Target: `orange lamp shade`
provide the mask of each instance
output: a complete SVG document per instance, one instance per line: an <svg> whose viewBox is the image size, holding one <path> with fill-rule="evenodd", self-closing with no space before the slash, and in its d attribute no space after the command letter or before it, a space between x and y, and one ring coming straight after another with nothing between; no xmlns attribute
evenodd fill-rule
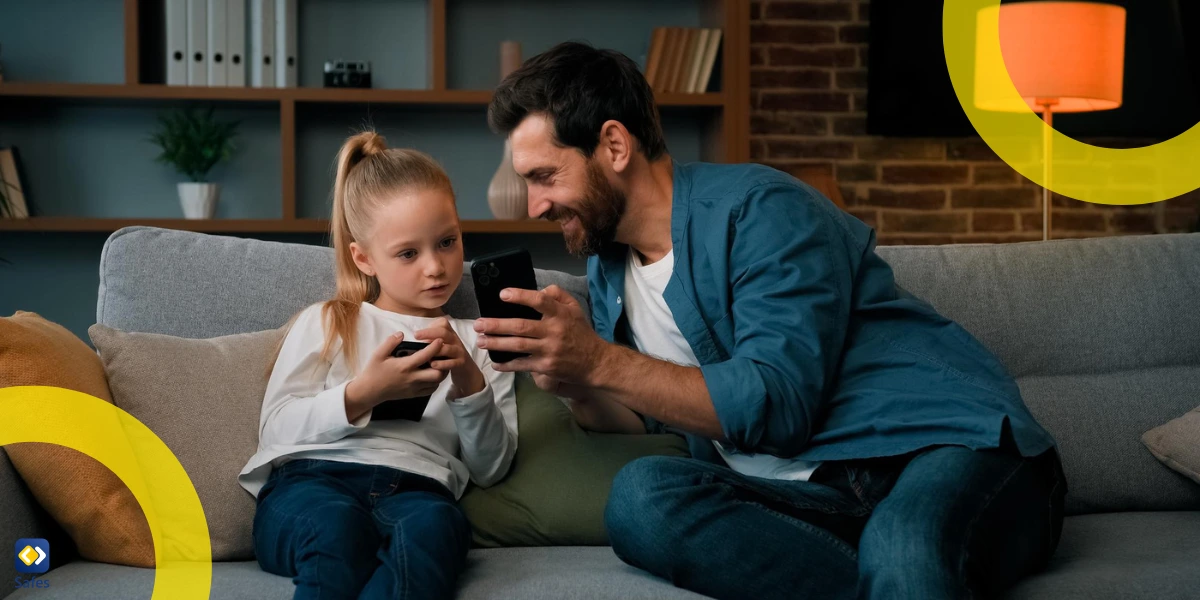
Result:
<svg viewBox="0 0 1200 600"><path fill-rule="evenodd" d="M1085 112L1115 109L1122 105L1126 11L1120 6L1088 2L1058 2L1050 1L1006 4L981 10L978 16L979 25L999 20L1000 47L1009 76L1024 102L1020 103L1002 93L1001 78L981 76L983 53L977 41L977 75L975 79L975 103L980 109L1013 112L1032 110L1041 112L1046 104L1051 104L1055 113Z"/></svg>

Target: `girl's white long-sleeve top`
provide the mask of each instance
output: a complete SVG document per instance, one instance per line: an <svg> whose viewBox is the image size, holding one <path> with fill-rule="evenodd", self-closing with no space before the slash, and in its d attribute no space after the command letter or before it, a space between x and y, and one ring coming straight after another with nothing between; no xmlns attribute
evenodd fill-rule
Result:
<svg viewBox="0 0 1200 600"><path fill-rule="evenodd" d="M487 381L482 392L457 398L450 376L445 378L430 399L420 422L401 420L372 421L370 412L353 422L347 420L344 394L353 372L361 373L369 357L389 336L401 330L405 340L416 341L415 332L428 327L435 319L397 314L363 302L357 325L357 370L351 370L338 346L331 362L319 360L325 337L320 304L308 307L297 317L283 344L268 383L261 410L258 450L239 475L239 483L255 497L265 484L272 468L292 459L317 459L385 466L429 477L444 484L458 498L463 494L469 479L486 488L506 475L517 447L517 421L513 374L494 371L486 351L476 347L476 334L471 320L450 319L450 324Z"/></svg>

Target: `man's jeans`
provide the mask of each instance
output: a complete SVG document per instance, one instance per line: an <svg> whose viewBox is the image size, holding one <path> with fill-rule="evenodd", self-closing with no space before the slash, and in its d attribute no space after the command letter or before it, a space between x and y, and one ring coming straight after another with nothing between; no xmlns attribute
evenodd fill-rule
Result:
<svg viewBox="0 0 1200 600"><path fill-rule="evenodd" d="M615 479L606 513L606 524L615 553L624 561L665 578L678 586L718 598L792 599L861 598L932 600L988 597L1045 566L1058 544L1066 486L1055 450L1028 460L1009 453L944 446L901 457L824 463L808 482L770 480L740 475L727 468L693 459L658 457L640 458L626 466Z"/></svg>
<svg viewBox="0 0 1200 600"><path fill-rule="evenodd" d="M253 528L257 558L264 571L292 578L296 586L294 599L397 599L454 598L457 576L465 564L471 538L467 520L448 489L432 479L389 468L318 460L293 460L273 472L260 494Z"/></svg>

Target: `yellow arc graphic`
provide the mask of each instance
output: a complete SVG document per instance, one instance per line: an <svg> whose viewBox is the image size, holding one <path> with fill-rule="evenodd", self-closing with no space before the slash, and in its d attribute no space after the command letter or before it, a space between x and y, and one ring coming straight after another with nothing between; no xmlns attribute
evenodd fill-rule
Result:
<svg viewBox="0 0 1200 600"><path fill-rule="evenodd" d="M145 514L154 544L156 566L152 600L196 600L209 598L212 571L210 538L201 504L190 478L169 448L145 425L118 407L84 393L53 387L26 386L0 388L0 446L24 442L52 443L78 450L105 465L129 487Z"/></svg>
<svg viewBox="0 0 1200 600"><path fill-rule="evenodd" d="M943 39L947 66L958 99L977 132L999 157L1028 179L1044 186L1041 151L1044 122L1032 111L1013 113L985 111L976 107L973 101L974 77L988 78L1006 97L1006 104L1023 103L1004 64L999 37L999 0L945 0L943 7ZM1166 200L1200 188L1200 128L1199 124L1174 138L1149 146L1125 149L1105 148L1081 142L1052 129L1054 176L1049 188L1055 192L1087 202L1112 205L1137 205ZM977 51L982 72L975 74Z"/></svg>

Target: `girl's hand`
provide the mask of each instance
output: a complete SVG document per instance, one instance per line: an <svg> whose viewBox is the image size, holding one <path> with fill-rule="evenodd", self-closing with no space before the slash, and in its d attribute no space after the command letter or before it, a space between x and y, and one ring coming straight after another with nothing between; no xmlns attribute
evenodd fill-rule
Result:
<svg viewBox="0 0 1200 600"><path fill-rule="evenodd" d="M425 363L444 353L442 340L434 340L425 348L407 357L392 357L392 352L404 338L404 334L399 332L391 336L372 353L362 372L347 385L345 392L346 413L349 421L354 421L384 401L432 395L446 375L444 371L431 368L419 368Z"/></svg>
<svg viewBox="0 0 1200 600"><path fill-rule="evenodd" d="M441 342L442 346L431 366L440 371L449 373L460 397L472 395L483 390L486 384L484 376L469 354L446 317L435 320L428 328L416 332L416 339L433 343Z"/></svg>

